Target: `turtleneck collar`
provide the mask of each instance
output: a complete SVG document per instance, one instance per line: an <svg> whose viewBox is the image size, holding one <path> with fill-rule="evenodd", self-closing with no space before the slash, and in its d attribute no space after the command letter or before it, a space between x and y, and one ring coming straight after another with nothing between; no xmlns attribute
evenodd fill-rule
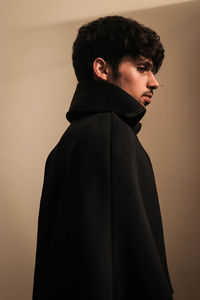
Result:
<svg viewBox="0 0 200 300"><path fill-rule="evenodd" d="M117 86L108 82L104 81L89 80L87 81L80 81L77 86L68 112L67 111L66 117L69 122L86 115L103 112L115 112L118 116L131 125L136 125L141 119L147 110L137 101L133 97L123 90Z"/></svg>

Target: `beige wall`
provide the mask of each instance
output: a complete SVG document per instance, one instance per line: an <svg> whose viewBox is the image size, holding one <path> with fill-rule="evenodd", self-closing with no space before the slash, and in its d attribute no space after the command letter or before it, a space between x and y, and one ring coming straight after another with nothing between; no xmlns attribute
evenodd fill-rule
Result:
<svg viewBox="0 0 200 300"><path fill-rule="evenodd" d="M0 129L1 150L0 157L1 161L0 184L1 199L0 220L1 253L0 258L0 300L27 300L31 298L36 239L37 219L42 183L45 160L49 152L58 140L68 124L64 116L68 108L76 85L76 81L71 64L71 46L78 28L86 19L79 20L41 25L5 28L1 36L4 48L1 49L1 64L3 68L3 89L1 85L1 106ZM200 7L198 1L181 4L177 4L129 12L123 14L134 18L159 32L166 50L166 58L158 78L163 87L158 90L143 122L143 129L140 135L143 144L151 156L156 176L163 219L169 267L175 292L175 300L200 300L200 289L198 280L200 276L199 204L198 197L199 162L198 158L199 146L198 118L199 114L199 96L197 92L199 76L199 15ZM26 15L23 20L28 20Z"/></svg>
<svg viewBox="0 0 200 300"><path fill-rule="evenodd" d="M192 0L128 0L103 0L99 1L95 0L86 0L82 1L78 0L69 1L63 0L33 0L17 0L17 4L16 6L14 0L0 0L0 10L1 16L0 23L10 28L29 27L41 25L47 25L72 21L82 20L88 18L94 18L105 13L106 15L115 13L121 14L127 12L161 6L192 1Z"/></svg>

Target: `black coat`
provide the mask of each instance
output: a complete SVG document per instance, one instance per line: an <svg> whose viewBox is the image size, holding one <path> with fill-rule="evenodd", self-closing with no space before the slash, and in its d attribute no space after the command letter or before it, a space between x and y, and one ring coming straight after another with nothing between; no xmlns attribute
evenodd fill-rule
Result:
<svg viewBox="0 0 200 300"><path fill-rule="evenodd" d="M145 113L145 108L127 93L113 84L91 80L79 82L66 118L72 122L57 145L49 155L46 163L44 183L39 215L37 249L33 295L34 300L128 300L136 299L171 300L173 292L169 277L166 259L160 211L154 177L150 160L137 137L137 133L140 129L139 121Z"/></svg>

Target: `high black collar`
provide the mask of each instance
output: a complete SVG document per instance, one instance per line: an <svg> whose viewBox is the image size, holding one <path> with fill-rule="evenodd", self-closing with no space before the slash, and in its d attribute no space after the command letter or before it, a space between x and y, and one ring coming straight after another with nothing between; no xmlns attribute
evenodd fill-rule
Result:
<svg viewBox="0 0 200 300"><path fill-rule="evenodd" d="M103 81L89 80L87 81L80 81L78 84L71 103L69 110L66 115L67 121L71 122L74 120L83 116L101 112L115 112L118 116L131 125L136 125L141 119L147 110L137 101L133 97L123 90L117 86L113 84Z"/></svg>

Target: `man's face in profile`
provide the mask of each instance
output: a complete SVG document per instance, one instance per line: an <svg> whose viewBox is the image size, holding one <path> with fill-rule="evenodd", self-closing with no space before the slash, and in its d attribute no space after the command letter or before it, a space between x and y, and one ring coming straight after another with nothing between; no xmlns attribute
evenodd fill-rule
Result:
<svg viewBox="0 0 200 300"><path fill-rule="evenodd" d="M116 85L125 91L138 101L143 107L151 103L151 99L153 95L153 90L158 88L159 85L153 73L153 68L154 68L153 64L151 60L143 57L141 57L134 59L130 56L124 56L121 61L119 65L118 70L119 75L118 75L117 79L113 79L111 75L108 79L108 81Z"/></svg>

